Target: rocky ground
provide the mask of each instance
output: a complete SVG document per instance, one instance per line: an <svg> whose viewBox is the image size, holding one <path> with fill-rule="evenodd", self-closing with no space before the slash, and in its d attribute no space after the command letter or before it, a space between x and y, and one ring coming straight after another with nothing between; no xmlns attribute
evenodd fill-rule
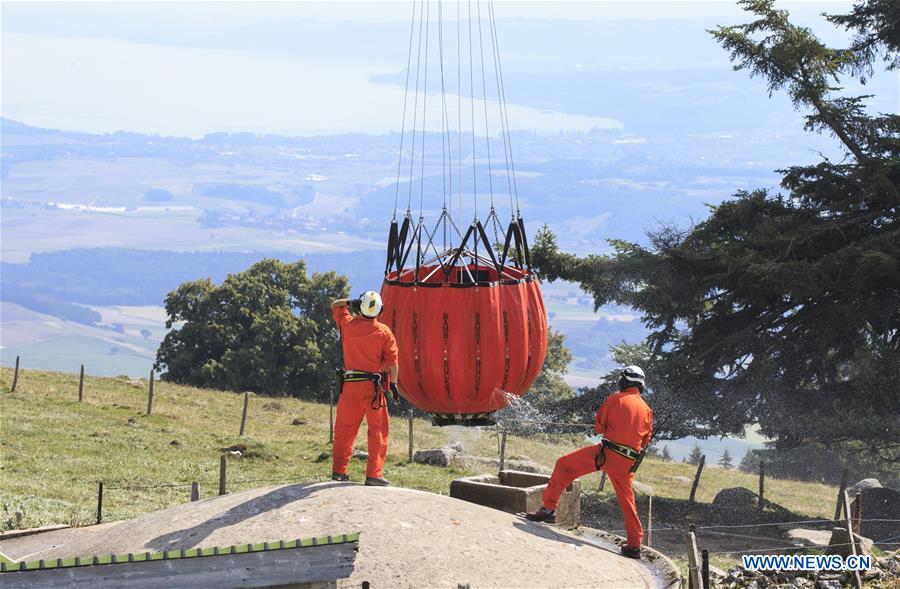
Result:
<svg viewBox="0 0 900 589"><path fill-rule="evenodd" d="M840 589L853 586L853 574L846 572L809 573L785 571L771 572L748 571L740 567L735 567L711 579L714 589ZM894 553L874 560L872 569L859 575L865 587L872 589L900 589L900 554Z"/></svg>

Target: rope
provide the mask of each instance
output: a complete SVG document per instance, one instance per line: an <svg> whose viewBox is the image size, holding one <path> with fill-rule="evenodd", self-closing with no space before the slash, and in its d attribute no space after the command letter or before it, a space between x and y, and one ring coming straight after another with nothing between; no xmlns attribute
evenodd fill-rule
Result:
<svg viewBox="0 0 900 589"><path fill-rule="evenodd" d="M778 542L789 544L793 544L793 542L783 539L749 535L743 534L738 534L723 532L712 532L706 531L705 534L740 538Z"/></svg>
<svg viewBox="0 0 900 589"><path fill-rule="evenodd" d="M876 543L894 543L896 542L891 542L892 540L896 540L900 539L900 535L896 535L898 536L892 536L885 538L886 539L876 541Z"/></svg>
<svg viewBox="0 0 900 589"><path fill-rule="evenodd" d="M745 550L741 549L726 551L709 551L709 554L714 554L727 555L741 553L739 554L756 553L765 553L776 552L793 551L811 548L810 546L797 545L789 547L754 549L749 549ZM845 543L839 543L833 544L830 546L850 546L850 541Z"/></svg>
<svg viewBox="0 0 900 589"><path fill-rule="evenodd" d="M458 123L457 127L458 135L458 165L459 183L458 181L459 203L458 214L460 219L462 219L463 209L463 173L462 150L462 100L463 96L461 78L462 67L461 64L461 46L460 42L461 36L461 27L460 0L457 0L457 86L458 108Z"/></svg>
<svg viewBox="0 0 900 589"><path fill-rule="evenodd" d="M422 99L423 105L422 128L421 158L420 179L420 219L423 218L424 187L425 172L424 174L425 158L425 142L427 127L427 89L428 67L429 34L430 30L430 2L425 0L426 11L425 16L425 60L423 86L423 95Z"/></svg>
<svg viewBox="0 0 900 589"><path fill-rule="evenodd" d="M191 486L194 482L184 483L170 483L150 485L133 485L119 486L114 483L110 485L104 481L104 490L144 490L164 488L173 488ZM197 481L199 485L201 481Z"/></svg>
<svg viewBox="0 0 900 589"><path fill-rule="evenodd" d="M113 482L104 481L104 491L117 490L138 491L165 488L172 488L189 487L196 482L198 485L218 486L219 480L201 480L181 483L169 483L142 485L127 485L121 486ZM295 476L291 476L275 478L264 478L237 480L230 480L226 481L227 486L254 483L286 483L309 482L319 482L327 479L324 477L316 477L306 480L302 480L299 474ZM83 480L78 482L88 482L97 483L97 480Z"/></svg>
<svg viewBox="0 0 900 589"><path fill-rule="evenodd" d="M483 50L482 27L482 22L480 6L482 0L477 0L476 4L478 20L479 50L482 82L482 99L484 110L484 119L486 139L486 150L490 199L491 209L494 210L494 203L490 142L489 122L487 100Z"/></svg>
<svg viewBox="0 0 900 589"><path fill-rule="evenodd" d="M450 204L452 208L452 163L451 156L452 152L450 139L449 122L449 118L447 107L445 84L443 48L443 30L442 1L439 0L438 4L439 14L439 57L441 77L442 117L442 169L444 185L444 198L443 203L445 210L448 205L448 193L451 197ZM444 236L444 247L446 250L447 245L446 240L446 227L445 225ZM446 138L446 156L444 153L444 138ZM446 169L443 165L446 157Z"/></svg>
<svg viewBox="0 0 900 589"><path fill-rule="evenodd" d="M701 526L696 526L696 529L720 529L725 528L729 529L761 527L770 526L779 526L789 524L802 524L825 523L833 524L834 520L818 519L820 520L803 520L795 521L773 522L753 524L725 525Z"/></svg>
<svg viewBox="0 0 900 589"><path fill-rule="evenodd" d="M503 140L505 161L506 165L508 190L510 199L510 206L511 216L515 218L516 210L513 200L513 189L512 185L513 175L511 169L511 147L509 137L508 121L505 120L504 112L505 106L504 98L501 92L501 85L499 69L499 49L496 36L496 26L493 8L493 0L488 0L489 21L491 29L491 41L495 72L495 81L497 89L498 101L498 107L500 116L501 130L501 136Z"/></svg>
<svg viewBox="0 0 900 589"><path fill-rule="evenodd" d="M551 425L556 425L576 427L588 427L593 428L594 424L579 423L571 422L554 422L550 421L534 420L510 418L505 418L501 421L506 422L533 423Z"/></svg>
<svg viewBox="0 0 900 589"><path fill-rule="evenodd" d="M405 124L407 113L407 105L409 84L411 60L411 53L414 35L416 5L413 1L413 10L411 22L407 64L406 73L401 131L400 150L398 158L397 179L395 189L395 196L393 216L392 220L396 220L396 215L398 202L403 152L405 132Z"/></svg>
<svg viewBox="0 0 900 589"><path fill-rule="evenodd" d="M493 0L488 0L488 4L491 16L491 20L493 31L493 37L495 40L498 58L497 65L500 83L500 89L502 109L506 123L507 135L509 136L510 129L506 98L505 97L505 87L502 69L502 63L500 59L499 38L497 34L496 23L493 7ZM516 215L520 217L519 203L515 170L511 139L510 136L509 147L509 162L512 175L513 191L515 197L516 211Z"/></svg>
<svg viewBox="0 0 900 589"><path fill-rule="evenodd" d="M477 220L478 213L477 171L476 166L477 161L476 154L475 125L474 90L473 60L472 39L471 23L472 25L471 6L471 1L468 4L468 32L469 54L470 94L470 105L472 125L472 159L473 181L474 205L474 220ZM478 240L476 239L475 243L476 253Z"/></svg>
<svg viewBox="0 0 900 589"><path fill-rule="evenodd" d="M414 164L416 136L416 124L418 113L419 79L421 68L421 51L423 16L423 11L420 9L418 36L417 64L416 85L414 100L412 135L412 144L410 156L410 166L408 191L407 214L409 214L411 206L411 200L413 185ZM422 0L423 3L427 0Z"/></svg>

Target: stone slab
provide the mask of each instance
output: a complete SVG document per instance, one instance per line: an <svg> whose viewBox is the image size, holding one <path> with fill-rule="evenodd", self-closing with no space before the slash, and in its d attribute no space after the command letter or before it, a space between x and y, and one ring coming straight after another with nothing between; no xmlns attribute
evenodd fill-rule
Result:
<svg viewBox="0 0 900 589"><path fill-rule="evenodd" d="M451 484L450 495L455 498L514 514L532 512L540 508L542 504L542 497L550 478L546 475L517 471L500 471L499 476L489 475L481 475L454 480ZM581 506L581 481L577 479L563 491L557 510L557 523L575 527L579 523Z"/></svg>

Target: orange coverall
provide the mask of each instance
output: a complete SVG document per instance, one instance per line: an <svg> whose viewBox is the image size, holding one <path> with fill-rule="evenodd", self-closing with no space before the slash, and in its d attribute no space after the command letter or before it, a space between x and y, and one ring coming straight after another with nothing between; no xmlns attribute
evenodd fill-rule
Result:
<svg viewBox="0 0 900 589"><path fill-rule="evenodd" d="M383 466L388 447L389 419L383 396L375 397L374 382L344 382L338 401L334 432L333 455L333 473L346 474L359 427L364 415L367 421L368 437L368 458L366 476L372 478L381 478ZM377 320L358 317L354 318L346 307L334 307L332 311L333 317L341 333L344 363L344 369L374 373L382 373L386 367L397 365L398 359L398 347L390 328ZM385 379L381 384L386 390L391 384Z"/></svg>
<svg viewBox="0 0 900 589"><path fill-rule="evenodd" d="M652 431L652 412L635 386L609 396L595 415L595 432L616 443L640 451L649 444ZM607 474L615 490L623 513L629 546L640 547L643 531L637 512L632 486L634 474L629 471L635 462L607 448L605 452L605 462L601 467ZM544 508L556 510L562 492L575 479L597 470L596 461L600 447L596 445L579 449L559 458L542 498Z"/></svg>

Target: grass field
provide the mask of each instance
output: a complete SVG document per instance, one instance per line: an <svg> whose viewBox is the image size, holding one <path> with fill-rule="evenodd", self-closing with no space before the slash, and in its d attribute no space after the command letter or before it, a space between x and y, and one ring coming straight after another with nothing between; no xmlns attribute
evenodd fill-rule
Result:
<svg viewBox="0 0 900 589"><path fill-rule="evenodd" d="M228 455L229 492L283 482L322 480L330 475L330 446L328 442L328 406L289 398L251 397L246 436L237 436L243 399L238 394L156 383L153 416L146 416L146 384L121 378L86 377L84 402L77 403L77 374L22 370L16 392L10 393L12 371L4 367L0 373L0 396L2 468L0 472L0 527L28 527L55 523L84 524L92 522L96 514L97 481L105 481L104 520L117 520L187 501L190 482L200 481L201 497L217 492L220 450L241 443L247 447L241 458ZM461 467L447 469L407 463L407 423L405 417L393 417L386 475L395 484L447 495L452 479L475 472ZM766 488L767 499L799 515L822 519L833 516L835 488L814 483L769 479ZM451 441L460 441L468 455L497 456L497 439L492 430L432 427L426 420L415 420L415 447L436 447ZM695 467L679 463L647 460L637 478L653 486L656 497L683 500L688 496ZM526 457L551 467L557 456L579 445L575 439L524 438L509 436L507 457ZM706 468L696 497L699 504L709 503L721 488L741 486L756 490L757 476L716 468ZM353 460L350 474L356 481L364 477L364 462ZM594 494L599 478L593 474L583 479L583 487ZM609 484L598 499L612 499ZM365 437L358 437L358 447L365 448Z"/></svg>

